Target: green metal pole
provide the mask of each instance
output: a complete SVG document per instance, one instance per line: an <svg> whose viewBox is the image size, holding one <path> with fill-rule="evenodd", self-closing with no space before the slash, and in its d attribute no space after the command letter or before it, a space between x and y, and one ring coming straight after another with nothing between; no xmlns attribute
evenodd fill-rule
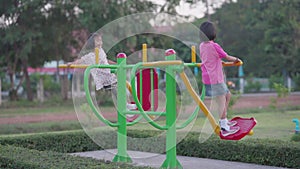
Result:
<svg viewBox="0 0 300 169"><path fill-rule="evenodd" d="M206 88L204 84L202 84L202 91L201 96L201 100L204 101L205 97Z"/></svg>
<svg viewBox="0 0 300 169"><path fill-rule="evenodd" d="M141 105L143 105L143 69L139 69L140 74L139 75L139 80L140 90L139 91L140 95L139 96Z"/></svg>
<svg viewBox="0 0 300 169"><path fill-rule="evenodd" d="M84 74L84 89L86 94L86 98L89 105L92 110L98 119L107 125L111 126L112 127L118 127L118 123L113 123L103 117L98 111L93 101L91 96L89 87L90 85L89 80L90 72L92 69L99 68L103 68L116 69L116 67L112 65L107 65L105 66L101 65L97 65L93 64L95 65L88 66L85 71Z"/></svg>
<svg viewBox="0 0 300 169"><path fill-rule="evenodd" d="M166 69L166 120L166 124L168 128L167 132L166 141L166 159L162 165L161 168L173 169L177 169L182 168L181 164L179 162L176 158L176 105L176 85L175 74L176 76L173 66L169 65ZM166 60L176 60L176 53L173 49L169 49L165 51Z"/></svg>
<svg viewBox="0 0 300 169"><path fill-rule="evenodd" d="M154 87L154 69L152 69L154 68L150 69L150 75L151 83L150 81L151 87L151 109L149 110L154 111L154 103L155 105L154 100L154 96L155 98L154 92L155 94Z"/></svg>
<svg viewBox="0 0 300 169"><path fill-rule="evenodd" d="M125 53L119 53L117 56L117 63L119 66L117 73L117 79L118 83L117 88L117 105L118 121L119 127L118 125L117 142L117 147L118 151L116 156L114 157L113 162L133 162L127 153L127 140L126 119L126 114L125 116L126 108L126 61L126 57L127 57Z"/></svg>

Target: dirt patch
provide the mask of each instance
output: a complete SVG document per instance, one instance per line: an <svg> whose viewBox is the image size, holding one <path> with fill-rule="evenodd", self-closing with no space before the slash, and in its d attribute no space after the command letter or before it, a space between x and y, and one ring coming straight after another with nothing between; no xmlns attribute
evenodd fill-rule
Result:
<svg viewBox="0 0 300 169"><path fill-rule="evenodd" d="M234 104L232 108L236 110L239 110L247 108L266 108L273 104L272 101L273 100L277 98L277 95L275 94L261 94L263 95L255 94L250 94L248 95L243 95L237 100L236 104ZM300 104L300 93L293 93L287 97L283 98L278 98L277 101L277 107L280 106L299 106Z"/></svg>
<svg viewBox="0 0 300 169"><path fill-rule="evenodd" d="M64 114L52 113L47 113L36 115L28 115L13 117L0 118L0 124L9 124L26 123L44 122L51 121L60 121L73 120L77 120L77 117L75 112L73 113Z"/></svg>

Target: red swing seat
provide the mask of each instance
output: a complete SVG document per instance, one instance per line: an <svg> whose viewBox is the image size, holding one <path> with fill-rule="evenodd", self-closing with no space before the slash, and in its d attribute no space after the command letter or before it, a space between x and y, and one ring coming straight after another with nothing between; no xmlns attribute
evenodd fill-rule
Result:
<svg viewBox="0 0 300 169"><path fill-rule="evenodd" d="M251 135L253 131L252 130L257 123L255 119L256 118L250 117L252 118L247 118L235 117L230 121L237 121L236 127L237 126L241 127L237 133L226 136L223 136L220 131L220 133L219 135L221 139L228 140L239 140L246 136L247 134Z"/></svg>

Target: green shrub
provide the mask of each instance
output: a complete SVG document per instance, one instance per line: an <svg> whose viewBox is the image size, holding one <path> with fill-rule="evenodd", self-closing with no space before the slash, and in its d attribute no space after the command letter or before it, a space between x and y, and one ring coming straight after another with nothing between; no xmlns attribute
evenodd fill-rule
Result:
<svg viewBox="0 0 300 169"><path fill-rule="evenodd" d="M28 169L26 168L35 169L39 169L46 168L44 169L55 168L73 169L76 168L90 168L88 169L94 168L109 169L122 168L131 169L146 168L144 167L134 167L127 164L121 163L114 163L107 161L100 160L96 160L91 158L87 158L69 155L67 154L50 151L41 151L29 149L7 145L6 146L0 145L0 168L5 169L5 168L10 169L23 169L21 168Z"/></svg>
<svg viewBox="0 0 300 169"><path fill-rule="evenodd" d="M260 83L260 82L254 80L254 77L250 76L252 77L246 79L247 83L247 84L244 89L245 91L245 93L259 92L262 86Z"/></svg>
<svg viewBox="0 0 300 169"><path fill-rule="evenodd" d="M28 134L20 136L16 136L0 137L0 144L5 145L7 144L10 145L43 151L52 151L64 153L69 153L90 151L97 150L102 150L102 147L98 146L84 131L80 130L65 132L58 132L39 134ZM111 141L117 141L117 137L115 132L105 131L95 131L94 136L101 135L101 139L105 139L102 143L111 143L108 145L103 145L107 148L117 148L112 145L116 145ZM158 150L159 146L155 147L149 146L148 148L147 145L151 145L151 143L147 144L146 142L136 142L136 143L128 145L128 149L135 150L151 152L161 152L161 150ZM151 131L141 132L136 133L135 131L128 131L128 135L135 138L142 138L149 137L155 135L160 132ZM154 141L150 139L149 142Z"/></svg>
<svg viewBox="0 0 300 169"><path fill-rule="evenodd" d="M59 93L60 91L60 84L56 82L55 81L54 77L50 75L42 75L37 73L33 73L35 74L30 75L31 87L34 93L37 89L37 84L38 84L40 79L44 80L43 81L44 89L46 93L50 94L55 93ZM25 83L23 83L23 87L25 88Z"/></svg>
<svg viewBox="0 0 300 169"><path fill-rule="evenodd" d="M290 94L289 89L282 84L278 83L274 83L273 85L275 89L276 93L277 91L277 96L278 98L282 98L286 97Z"/></svg>
<svg viewBox="0 0 300 169"><path fill-rule="evenodd" d="M178 144L177 149L177 154L179 155L226 160L231 161L237 161L283 167L300 168L300 145L299 143L276 140L258 139L249 139L238 141L225 141L220 139L216 136L211 137L205 143L199 143L198 138L200 133L189 133L187 137ZM5 145L7 144L22 147L44 151L53 151L65 153L99 150L102 148L96 144L82 131L73 131L71 132L47 133L45 134L29 135L5 137L0 137L0 144ZM161 146L151 146L152 144L145 142L137 142L128 146L128 149L133 150L151 152L161 152L161 149L156 149ZM127 135L136 138L150 137L162 133L159 131L134 131L130 130ZM116 141L116 134L113 132L105 132L98 132L98 134L105 135L103 142ZM157 140L148 140L152 142Z"/></svg>
<svg viewBox="0 0 300 169"><path fill-rule="evenodd" d="M275 89L274 83L275 85L275 83L280 84L284 84L284 78L278 73L276 74L272 74L269 79L269 88L272 89L270 90Z"/></svg>
<svg viewBox="0 0 300 169"><path fill-rule="evenodd" d="M273 83L273 86L274 88L277 93L277 97L271 97L270 99L270 103L269 108L273 109L273 110L277 109L277 103L279 98L283 98L288 96L290 93L288 88L287 88L283 85L279 83Z"/></svg>
<svg viewBox="0 0 300 169"><path fill-rule="evenodd" d="M5 144L17 146L17 147L21 147L43 151L52 151L64 153L80 152L96 150L101 150L101 148L90 139L87 134L82 131L83 130L77 130L79 131L61 132L57 132L41 134L29 134L18 136L14 136L4 137L0 138L0 144L5 145Z"/></svg>
<svg viewBox="0 0 300 169"><path fill-rule="evenodd" d="M186 139L178 145L177 150L178 154L186 156L191 156L205 158L210 158L231 161L236 161L266 165L275 166L285 167L300 168L300 144L292 144L292 142L288 142L276 140L260 139L250 139L239 141L225 141L215 137L211 138L203 143L198 143L198 134L193 134L188 138Z"/></svg>
<svg viewBox="0 0 300 169"><path fill-rule="evenodd" d="M300 134L294 134L291 139L291 141L300 142Z"/></svg>

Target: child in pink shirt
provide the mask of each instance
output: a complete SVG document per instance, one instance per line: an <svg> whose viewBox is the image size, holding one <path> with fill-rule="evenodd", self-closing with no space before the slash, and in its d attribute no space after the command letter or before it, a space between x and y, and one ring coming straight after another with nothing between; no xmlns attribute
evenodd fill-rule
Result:
<svg viewBox="0 0 300 169"><path fill-rule="evenodd" d="M200 58L202 62L201 68L202 72L202 82L204 83L206 90L206 95L208 96L215 97L218 107L218 112L220 117L219 124L220 122L221 133L224 137L235 133L240 129L236 126L236 121L227 121L227 110L231 95L224 80L224 75L222 65L222 59L225 59L229 61L238 62L240 61L240 59L229 55L216 43L213 41L216 37L216 30L212 22L203 22L200 27L200 37L201 41L199 49L200 49Z"/></svg>

